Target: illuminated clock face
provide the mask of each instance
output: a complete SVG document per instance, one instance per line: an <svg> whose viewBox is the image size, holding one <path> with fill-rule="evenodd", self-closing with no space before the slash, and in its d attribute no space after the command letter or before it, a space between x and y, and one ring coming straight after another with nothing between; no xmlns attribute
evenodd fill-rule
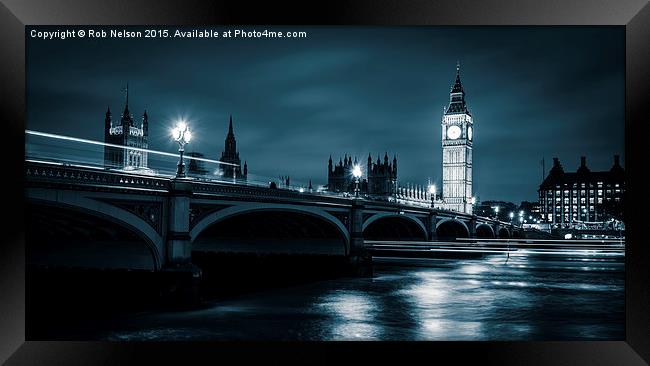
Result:
<svg viewBox="0 0 650 366"><path fill-rule="evenodd" d="M471 126L469 127L468 128L468 136L469 140L473 140L472 139L473 130Z"/></svg>
<svg viewBox="0 0 650 366"><path fill-rule="evenodd" d="M454 140L460 137L461 133L461 130L459 126L450 126L447 131L447 137L450 139Z"/></svg>

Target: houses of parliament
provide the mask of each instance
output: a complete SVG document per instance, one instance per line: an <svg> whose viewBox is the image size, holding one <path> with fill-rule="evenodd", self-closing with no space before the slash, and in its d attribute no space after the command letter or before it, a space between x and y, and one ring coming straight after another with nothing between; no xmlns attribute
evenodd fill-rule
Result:
<svg viewBox="0 0 650 366"><path fill-rule="evenodd" d="M472 186L473 132L474 121L466 103L465 93L460 76L460 64L457 63L455 79L450 89L449 100L444 110L441 123L442 163L442 195L437 207L465 213L472 213L474 203ZM399 196L403 190L398 184L397 171L397 157L394 156L391 163L386 152L382 163L380 157L375 163L369 155L365 173L366 178L359 181L359 191L370 196ZM358 164L358 160L346 155L334 166L331 155L328 164L328 191L355 193L355 183L352 174L353 167ZM407 185L409 192L415 191L415 197L426 197L428 192L422 192L422 186Z"/></svg>
<svg viewBox="0 0 650 366"><path fill-rule="evenodd" d="M105 114L104 140L107 145L104 149L104 166L109 169L115 169L133 171L149 171L148 151L149 145L149 117L145 109L138 124L129 108L129 92L127 83L124 108L119 120L113 121L112 114L109 106ZM202 158L203 154L196 152L188 153L189 158L188 171L189 175L203 175L214 174L224 177L240 180L247 180L248 168L246 160L242 167L233 127L232 115L230 116L229 127L220 161L227 163L220 165L217 171L211 172L205 168L203 161L191 158Z"/></svg>

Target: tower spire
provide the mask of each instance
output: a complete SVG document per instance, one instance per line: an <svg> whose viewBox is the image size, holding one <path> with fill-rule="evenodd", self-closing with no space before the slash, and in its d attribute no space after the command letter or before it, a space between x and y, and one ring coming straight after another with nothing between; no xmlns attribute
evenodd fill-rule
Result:
<svg viewBox="0 0 650 366"><path fill-rule="evenodd" d="M230 116L229 126L229 130L228 134L230 135L234 135L232 121L232 113Z"/></svg>

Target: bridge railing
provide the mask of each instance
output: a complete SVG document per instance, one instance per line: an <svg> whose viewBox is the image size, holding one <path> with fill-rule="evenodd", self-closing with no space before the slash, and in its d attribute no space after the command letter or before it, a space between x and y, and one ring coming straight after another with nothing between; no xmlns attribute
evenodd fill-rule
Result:
<svg viewBox="0 0 650 366"><path fill-rule="evenodd" d="M167 152L134 147L114 146L99 141L36 131L26 130L25 141L25 160L35 165L26 171L28 176L39 179L46 178L82 182L100 182L118 185L125 182L133 186L150 187L162 187L162 181L175 177L179 157L177 152ZM287 182L285 178L267 176L249 173L245 178L241 175L229 176L224 175L224 167L233 165L216 160L208 159L188 151L184 158L186 176L198 183L245 186L263 188L276 188L278 192L287 192L300 193L296 197L309 195L339 199L354 199L354 194L328 191L325 187L307 182L291 179ZM403 183L394 195L381 196L362 194L361 198L366 201L385 202L408 206L423 208L431 208L430 194L421 186ZM119 168L107 166L105 162L106 147L125 150L125 153L138 152L143 166ZM170 140L168 150L173 151L178 147ZM460 217L468 218L472 215L456 213ZM279 195L270 191L267 195Z"/></svg>

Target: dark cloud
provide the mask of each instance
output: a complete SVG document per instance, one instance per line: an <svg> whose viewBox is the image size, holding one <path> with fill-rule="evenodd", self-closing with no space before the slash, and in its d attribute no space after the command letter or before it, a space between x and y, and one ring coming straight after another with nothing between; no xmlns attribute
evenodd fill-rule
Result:
<svg viewBox="0 0 650 366"><path fill-rule="evenodd" d="M480 199L533 200L541 177L540 159L545 158L549 169L552 157L558 156L567 170L577 168L580 155L586 155L592 170L609 169L613 154L624 154L624 29L617 27L307 27L308 39L127 39L44 41L28 39L27 52L28 129L102 140L103 114L109 104L115 117L123 109L122 87L129 81L131 111L138 117L146 107L150 117L151 149L174 151L167 129L179 115L189 118L198 136L190 149L202 152L211 159L220 157L229 117L232 113L240 152L254 174L269 176L289 174L297 181L326 184L326 163L330 153L336 161L345 152L366 161L369 151L374 159L385 152L398 155L400 180L425 184L428 178L441 181L440 119L454 75L456 61L461 60L462 79L475 121L474 188Z"/></svg>

